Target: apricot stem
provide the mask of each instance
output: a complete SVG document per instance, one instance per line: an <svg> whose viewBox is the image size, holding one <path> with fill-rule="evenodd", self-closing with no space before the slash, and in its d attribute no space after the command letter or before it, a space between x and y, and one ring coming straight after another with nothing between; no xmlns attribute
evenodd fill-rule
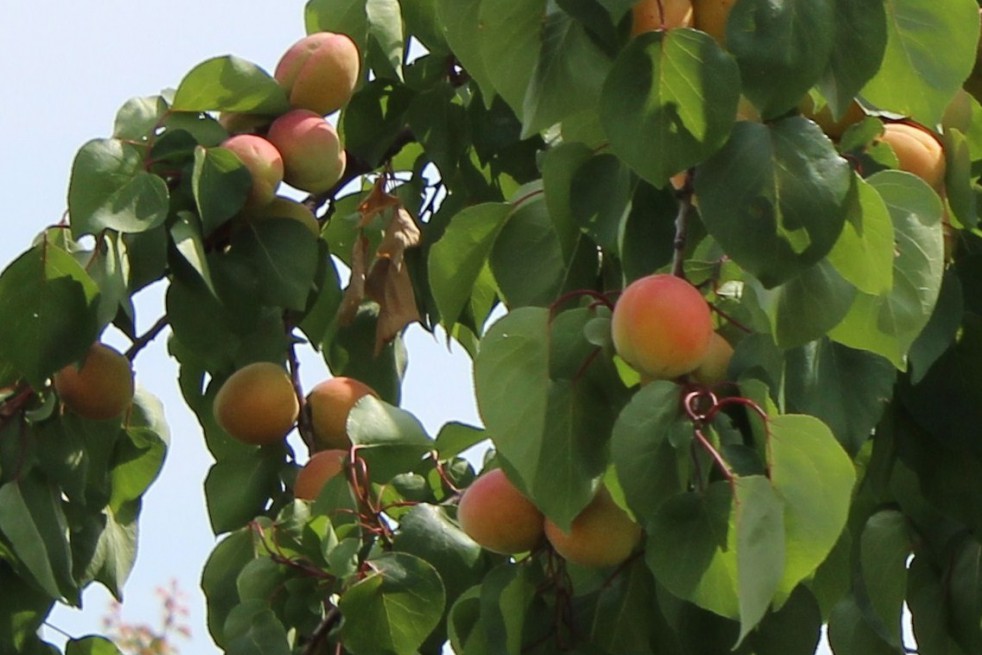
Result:
<svg viewBox="0 0 982 655"><path fill-rule="evenodd" d="M701 428L697 427L693 432L696 439L701 446L707 452L717 465L723 475L730 484L733 484L735 477L725 460L719 452L702 432Z"/></svg>
<svg viewBox="0 0 982 655"><path fill-rule="evenodd" d="M682 187L676 191L676 197L679 203L675 224L675 235L673 243L672 275L685 279L684 268L684 252L687 240L687 230L688 216L692 206L693 185L692 180L694 172L690 168L686 173ZM661 6L661 0L659 0L659 6Z"/></svg>

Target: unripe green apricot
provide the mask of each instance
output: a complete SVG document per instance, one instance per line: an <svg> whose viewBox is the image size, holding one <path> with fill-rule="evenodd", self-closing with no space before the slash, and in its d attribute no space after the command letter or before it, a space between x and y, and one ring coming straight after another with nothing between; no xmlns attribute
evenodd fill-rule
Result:
<svg viewBox="0 0 982 655"><path fill-rule="evenodd" d="M544 532L543 516L536 506L515 487L501 469L494 469L483 474L471 483L461 496L458 507L457 519L463 531L482 547L501 554L514 554L531 550L541 542Z"/></svg>
<svg viewBox="0 0 982 655"><path fill-rule="evenodd" d="M246 208L254 208L264 206L273 200L277 188L284 178L284 160L276 147L266 139L252 134L238 134L225 140L221 146L235 153L252 176L252 184L246 204Z"/></svg>
<svg viewBox="0 0 982 655"><path fill-rule="evenodd" d="M337 132L333 125L321 116L308 110L298 109L286 113L273 122L267 134L267 138L281 154L284 167L284 180L293 187L311 193L320 193L326 191L339 181L345 169L346 157Z"/></svg>
<svg viewBox="0 0 982 655"><path fill-rule="evenodd" d="M256 362L239 369L225 380L214 399L213 410L216 421L233 438L251 445L266 445L282 441L296 421L299 413L299 403L290 377L280 365L269 362Z"/></svg>
<svg viewBox="0 0 982 655"><path fill-rule="evenodd" d="M292 106L313 111L321 116L332 113L348 103L357 84L360 67L360 55L356 45L348 35L328 32L319 32L304 37L288 49L275 68L274 77L287 93Z"/></svg>
<svg viewBox="0 0 982 655"><path fill-rule="evenodd" d="M640 543L642 534L640 526L631 519L627 513L616 504L605 487L600 487L595 497L573 521L569 532L565 532L547 518L544 524L545 535L558 554L568 561L583 566L595 568L614 566L627 560Z"/></svg>
<svg viewBox="0 0 982 655"><path fill-rule="evenodd" d="M299 471L294 483L294 495L297 499L310 500L315 500L326 483L344 470L344 463L348 451L337 449L319 451L312 455L308 461Z"/></svg>
<svg viewBox="0 0 982 655"><path fill-rule="evenodd" d="M714 331L706 355L696 368L690 374L697 382L709 386L717 384L726 380L729 364L735 350L727 340Z"/></svg>
<svg viewBox="0 0 982 655"><path fill-rule="evenodd" d="M692 371L706 355L713 332L712 320L708 304L697 289L681 278L665 274L657 274L640 278L626 287L615 305L611 321L612 337L616 351L627 363L643 374L655 379L671 379Z"/></svg>
<svg viewBox="0 0 982 655"><path fill-rule="evenodd" d="M120 416L131 404L134 394L134 376L130 361L121 353L107 345L97 342L91 346L81 366L71 365L60 370L53 377L54 388L67 408L82 417L95 420L104 420Z"/></svg>
<svg viewBox="0 0 982 655"><path fill-rule="evenodd" d="M350 410L358 400L367 395L379 396L371 387L353 378L341 376L328 379L315 385L310 391L306 399L306 408L309 413L315 440L319 448L328 449L348 449L352 445L347 432L347 420Z"/></svg>

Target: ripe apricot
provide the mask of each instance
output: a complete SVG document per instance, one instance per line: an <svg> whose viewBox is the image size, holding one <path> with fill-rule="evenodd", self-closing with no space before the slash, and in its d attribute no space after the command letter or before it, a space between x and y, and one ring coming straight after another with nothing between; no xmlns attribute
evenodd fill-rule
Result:
<svg viewBox="0 0 982 655"><path fill-rule="evenodd" d="M513 554L531 550L539 544L543 536L543 516L536 506L515 487L501 469L495 469L481 475L465 490L459 501L457 517L463 531L482 547L501 554Z"/></svg>
<svg viewBox="0 0 982 655"><path fill-rule="evenodd" d="M884 134L879 138L890 145L897 157L900 169L916 175L940 192L943 187L946 165L943 148L939 140L925 128L911 123L886 123L884 127Z"/></svg>
<svg viewBox="0 0 982 655"><path fill-rule="evenodd" d="M297 499L310 500L315 500L326 483L341 472L344 468L344 462L348 451L337 449L319 451L312 455L308 461L297 474L294 484L294 494Z"/></svg>
<svg viewBox="0 0 982 655"><path fill-rule="evenodd" d="M615 305L612 318L612 337L616 351L625 361L641 373L656 379L670 379L691 371L702 361L708 351L713 332L712 320L708 304L696 288L681 278L665 274L657 274L638 279L626 287Z"/></svg>
<svg viewBox="0 0 982 655"><path fill-rule="evenodd" d="M252 185L246 204L246 208L264 206L273 199L277 188L284 177L284 162L278 149L267 140L257 135L249 134L238 134L225 140L221 146L235 153L249 172L252 179Z"/></svg>
<svg viewBox="0 0 982 655"><path fill-rule="evenodd" d="M693 22L693 27L710 35L721 45L726 45L726 27L729 14L736 0L692 0Z"/></svg>
<svg viewBox="0 0 982 655"><path fill-rule="evenodd" d="M632 17L631 36L660 29L669 29L692 26L693 18L693 8L690 0L641 0L632 7ZM661 13L664 8L664 15Z"/></svg>
<svg viewBox="0 0 982 655"><path fill-rule="evenodd" d="M617 565L625 561L639 544L642 532L640 526L631 519L627 513L616 504L605 487L600 487L594 498L573 521L569 532L565 532L547 518L544 523L545 536L559 555L570 562L584 566L597 568Z"/></svg>
<svg viewBox="0 0 982 655"><path fill-rule="evenodd" d="M96 341L89 349L81 366L69 365L54 374L53 381L55 390L66 407L83 418L101 420L117 417L131 404L134 394L134 376L130 361L122 354L109 346Z"/></svg>
<svg viewBox="0 0 982 655"><path fill-rule="evenodd" d="M256 362L239 369L224 382L214 399L213 410L216 421L231 436L245 443L255 445L267 445L281 441L295 424L299 413L299 405L290 376L280 365L269 362Z"/></svg>
<svg viewBox="0 0 982 655"><path fill-rule="evenodd" d="M866 116L865 112L860 104L854 100L838 120L833 116L831 108L827 105L816 111L814 102L807 94L798 106L803 116L815 122L827 136L834 140L839 140L849 127L863 120Z"/></svg>
<svg viewBox="0 0 982 655"><path fill-rule="evenodd" d="M346 155L341 145L339 136L334 126L319 115L309 110L295 109L277 118L270 127L266 137L282 155L284 167L284 180L295 188L312 193L320 193L329 189L342 177L346 162Z"/></svg>
<svg viewBox="0 0 982 655"><path fill-rule="evenodd" d="M287 93L292 106L310 110L322 116L333 112L348 104L358 80L360 65L360 55L356 45L348 35L328 32L320 32L306 36L289 48L279 61L274 71L274 77Z"/></svg>
<svg viewBox="0 0 982 655"><path fill-rule="evenodd" d="M308 394L306 400L315 439L319 447L327 449L349 449L351 442L347 432L347 418L352 407L359 399L367 395L379 396L371 387L355 379L348 377L334 377L315 385Z"/></svg>
<svg viewBox="0 0 982 655"><path fill-rule="evenodd" d="M709 348L706 355L696 368L691 372L691 376L700 383L706 385L714 385L726 380L729 364L735 350L726 339L714 331L711 339Z"/></svg>

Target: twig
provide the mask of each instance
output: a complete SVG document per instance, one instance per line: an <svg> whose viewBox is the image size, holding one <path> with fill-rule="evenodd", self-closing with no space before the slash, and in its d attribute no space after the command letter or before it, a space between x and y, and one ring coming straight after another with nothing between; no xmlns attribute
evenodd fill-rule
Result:
<svg viewBox="0 0 982 655"><path fill-rule="evenodd" d="M325 615L321 622L311 634L310 638L300 655L316 655L319 651L321 645L341 618L340 610L335 606L332 605Z"/></svg>
<svg viewBox="0 0 982 655"><path fill-rule="evenodd" d="M133 361L140 351L144 348L164 330L169 324L169 317L165 315L159 318L144 334L134 339L131 346L125 353L126 358Z"/></svg>
<svg viewBox="0 0 982 655"><path fill-rule="evenodd" d="M687 240L687 228L688 216L692 206L693 186L692 180L693 176L691 168L686 174L683 186L675 193L679 203L678 211L675 222L675 234L673 245L672 275L684 279L684 252Z"/></svg>

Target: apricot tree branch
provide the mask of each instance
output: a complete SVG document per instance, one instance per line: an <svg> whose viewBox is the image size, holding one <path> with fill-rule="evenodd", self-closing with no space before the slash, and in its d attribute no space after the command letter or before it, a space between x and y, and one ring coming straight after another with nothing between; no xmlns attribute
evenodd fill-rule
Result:
<svg viewBox="0 0 982 655"><path fill-rule="evenodd" d="M675 223L676 230L673 245L674 252L672 266L672 275L685 279L684 268L684 252L687 240L687 227L688 217L692 207L693 183L693 170L686 171L683 185L676 193L679 205Z"/></svg>
<svg viewBox="0 0 982 655"><path fill-rule="evenodd" d="M165 315L159 318L144 334L134 339L131 345L124 354L128 360L133 361L140 351L144 348L164 330L169 324L169 318Z"/></svg>
<svg viewBox="0 0 982 655"><path fill-rule="evenodd" d="M320 623L311 634L309 641L305 645L301 655L315 655L321 652L320 648L323 643L331 631L342 617L340 611L336 606L332 605L323 618Z"/></svg>

